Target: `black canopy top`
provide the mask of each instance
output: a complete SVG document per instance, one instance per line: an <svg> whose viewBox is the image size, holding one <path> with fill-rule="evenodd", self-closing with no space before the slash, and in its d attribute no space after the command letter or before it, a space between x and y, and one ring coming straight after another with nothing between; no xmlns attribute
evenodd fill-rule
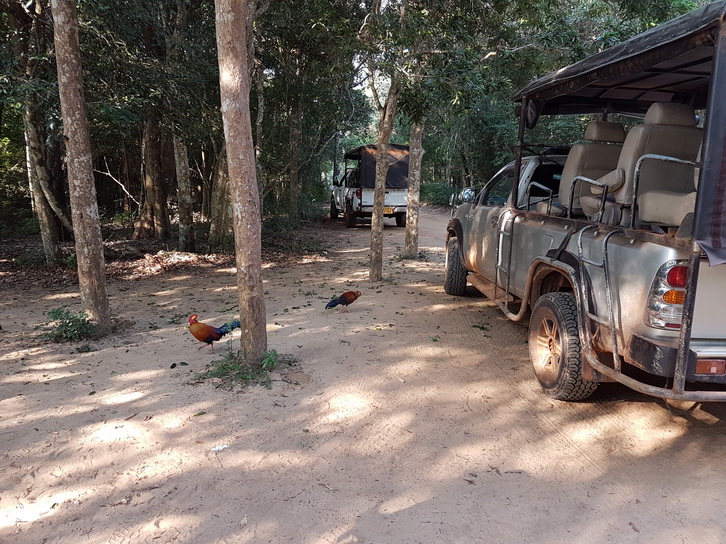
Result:
<svg viewBox="0 0 726 544"><path fill-rule="evenodd" d="M386 188L406 189L408 185L409 155L409 146L397 144L388 144L388 152L387 157L389 165L385 184ZM358 162L357 168L359 169L357 182L361 188L375 188L375 178L377 146L369 144L355 148L344 155L344 159Z"/></svg>
<svg viewBox="0 0 726 544"><path fill-rule="evenodd" d="M726 1L713 3L667 22L597 54L538 79L520 90L512 99L521 102L525 96L533 102L538 114L615 113L644 114L653 102L678 102L689 103L698 109L706 107L717 30L726 13Z"/></svg>

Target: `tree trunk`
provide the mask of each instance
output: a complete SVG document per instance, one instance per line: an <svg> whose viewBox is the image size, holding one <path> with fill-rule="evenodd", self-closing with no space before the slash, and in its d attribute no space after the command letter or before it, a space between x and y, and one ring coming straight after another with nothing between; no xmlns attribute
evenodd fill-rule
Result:
<svg viewBox="0 0 726 544"><path fill-rule="evenodd" d="M49 179L43 152L43 143L36 124L38 117L37 97L31 93L26 97L22 116L26 146L26 165L33 210L38 219L45 258L48 264L56 264L60 256L59 233L53 216L53 212L43 192L39 178ZM31 18L19 3L12 3L7 6L8 23L14 54L17 60L16 73L20 80L31 81L34 77L34 68L37 64L29 59L33 56L38 57L40 54L30 55L30 44L43 43L37 22L41 17ZM35 9L43 9L39 4Z"/></svg>
<svg viewBox="0 0 726 544"><path fill-rule="evenodd" d="M379 131L377 143L376 177L374 195L374 204L371 225L371 247L369 281L374 282L383 281L383 225L384 221L383 210L385 199L385 185L389 164L387 159L389 142L394 126L398 94L398 86L395 78L391 83L385 103L380 111Z"/></svg>
<svg viewBox="0 0 726 544"><path fill-rule="evenodd" d="M302 190L300 176L300 148L302 144L302 114L299 97L295 96L293 102L290 113L289 148L289 183L290 181L289 193L288 216L293 225L299 224L300 214L299 204L302 194Z"/></svg>
<svg viewBox="0 0 726 544"><path fill-rule="evenodd" d="M418 243L418 228L420 204L421 171L424 152L422 145L424 122L423 120L419 123L412 123L409 140L410 148L407 211L406 228L404 248L404 255L410 257L417 257L419 252Z"/></svg>
<svg viewBox="0 0 726 544"><path fill-rule="evenodd" d="M177 191L179 215L179 250L184 251L191 252L195 251L195 244L193 218L191 185L189 171L189 162L186 144L180 137L175 135L174 138L174 151L176 168L177 184Z"/></svg>
<svg viewBox="0 0 726 544"><path fill-rule="evenodd" d="M26 144L26 159L29 187L32 199L34 211L37 215L46 264L57 264L61 254L59 242L58 229L54 220L54 215L39 182L39 177L44 176L47 180L47 173L40 148L41 143L38 137L37 131L31 120L30 106L27 101L23 116Z"/></svg>
<svg viewBox="0 0 726 544"><path fill-rule="evenodd" d="M168 238L169 234L169 222L165 196L162 181L161 152L161 134L157 115L153 115L147 121L144 131L142 146L143 184L144 197L139 217L136 222L132 238L137 239L155 238L161 240Z"/></svg>
<svg viewBox="0 0 726 544"><path fill-rule="evenodd" d="M213 186L211 196L211 203L210 226L208 241L209 251L225 250L230 250L233 245L230 233L232 230L230 208L229 185L229 179L227 167L226 148L223 147L217 160L215 172L213 179Z"/></svg>
<svg viewBox="0 0 726 544"><path fill-rule="evenodd" d="M221 107L227 151L227 159L235 238L238 288L241 328L241 357L251 363L260 364L267 348L266 313L261 274L261 223L260 202L257 183L249 101L250 82L248 34L248 25L255 14L250 9L250 3L233 0L215 0L216 30L219 63Z"/></svg>
<svg viewBox="0 0 726 544"><path fill-rule="evenodd" d="M95 321L101 333L107 333L112 327L106 286L103 247L93 174L91 146L85 107L80 52L78 38L78 22L75 0L50 0L54 23L54 35L60 99L66 145L68 175L80 290L83 305L90 318Z"/></svg>

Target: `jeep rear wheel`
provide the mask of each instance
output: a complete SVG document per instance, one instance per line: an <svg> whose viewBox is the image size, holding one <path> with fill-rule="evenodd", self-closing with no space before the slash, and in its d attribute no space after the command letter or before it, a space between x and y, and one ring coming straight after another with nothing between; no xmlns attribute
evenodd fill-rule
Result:
<svg viewBox="0 0 726 544"><path fill-rule="evenodd" d="M458 239L452 236L447 243L447 247L445 269L445 280L444 282L445 292L450 295L461 296L465 294L467 282L467 271L460 260Z"/></svg>
<svg viewBox="0 0 726 544"><path fill-rule="evenodd" d="M348 202L345 209L344 214L344 220L346 228L352 228L356 226L356 217L352 209L352 205Z"/></svg>
<svg viewBox="0 0 726 544"><path fill-rule="evenodd" d="M598 384L582 378L582 359L577 316L577 305L574 295L570 293L557 292L544 294L536 301L531 317L529 331L529 343L530 359L533 365L535 375L545 394L556 399L566 401L575 401L587 398L596 390Z"/></svg>
<svg viewBox="0 0 726 544"><path fill-rule="evenodd" d="M333 219L337 219L339 216L339 212L335 203L335 199L331 199L330 204L330 218Z"/></svg>

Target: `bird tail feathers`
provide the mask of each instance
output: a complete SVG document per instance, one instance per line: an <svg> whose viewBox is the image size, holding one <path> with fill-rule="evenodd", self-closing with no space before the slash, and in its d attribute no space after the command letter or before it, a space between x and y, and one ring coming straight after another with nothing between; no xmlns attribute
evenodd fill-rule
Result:
<svg viewBox="0 0 726 544"><path fill-rule="evenodd" d="M326 306L325 305L325 309L333 308L337 306L339 304L339 300L337 298L328 302Z"/></svg>
<svg viewBox="0 0 726 544"><path fill-rule="evenodd" d="M218 332L222 335L228 334L229 333L236 328L240 328L242 323L237 319L235 319L230 322L226 323L218 328Z"/></svg>

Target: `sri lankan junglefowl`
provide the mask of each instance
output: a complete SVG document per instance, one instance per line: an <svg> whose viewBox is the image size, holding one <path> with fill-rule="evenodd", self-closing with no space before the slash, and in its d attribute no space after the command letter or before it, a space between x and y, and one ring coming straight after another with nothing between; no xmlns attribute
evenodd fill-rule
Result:
<svg viewBox="0 0 726 544"><path fill-rule="evenodd" d="M352 303L361 296L361 291L347 291L342 294L338 297L328 302L325 309L333 308L339 305L347 307L348 305Z"/></svg>
<svg viewBox="0 0 726 544"><path fill-rule="evenodd" d="M214 353L213 341L219 341L225 335L229 333L236 328L241 326L240 321L236 319L217 328L201 322L197 321L198 315L193 313L189 318L189 331L198 341L205 343L197 348L200 349L206 344L211 345L211 353Z"/></svg>

